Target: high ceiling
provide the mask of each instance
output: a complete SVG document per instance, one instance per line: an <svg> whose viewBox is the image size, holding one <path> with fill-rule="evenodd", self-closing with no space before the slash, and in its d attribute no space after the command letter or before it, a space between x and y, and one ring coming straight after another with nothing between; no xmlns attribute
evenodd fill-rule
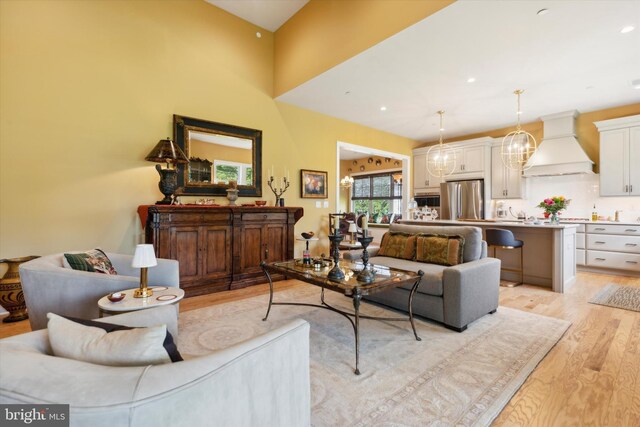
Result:
<svg viewBox="0 0 640 427"><path fill-rule="evenodd" d="M275 31L308 2L310 0L204 0L228 12L256 25L273 32Z"/></svg>
<svg viewBox="0 0 640 427"><path fill-rule="evenodd" d="M537 121L540 116L573 109L588 111L640 102L640 90L633 87L632 81L640 78L640 1L606 0L602 1L504 1L461 0L279 97L280 101L420 141L436 140L438 136L438 110L445 110L445 138L515 125L516 115L515 89L525 89L522 99L522 122ZM633 25L636 30L622 34L621 28ZM549 12L541 14L536 13L545 7Z"/></svg>

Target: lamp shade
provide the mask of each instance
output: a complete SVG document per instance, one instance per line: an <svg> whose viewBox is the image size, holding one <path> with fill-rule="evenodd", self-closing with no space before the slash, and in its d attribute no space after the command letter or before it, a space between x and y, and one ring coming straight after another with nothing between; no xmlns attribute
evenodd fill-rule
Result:
<svg viewBox="0 0 640 427"><path fill-rule="evenodd" d="M160 163L188 163L189 161L187 157L180 147L174 143L168 136L166 139L160 140L147 156L146 155L145 160Z"/></svg>
<svg viewBox="0 0 640 427"><path fill-rule="evenodd" d="M348 230L348 232L352 233L356 233L358 231L355 222L350 222Z"/></svg>
<svg viewBox="0 0 640 427"><path fill-rule="evenodd" d="M140 244L136 246L135 253L132 262L132 268L142 268L153 267L157 265L157 262L154 251L154 248L152 244Z"/></svg>

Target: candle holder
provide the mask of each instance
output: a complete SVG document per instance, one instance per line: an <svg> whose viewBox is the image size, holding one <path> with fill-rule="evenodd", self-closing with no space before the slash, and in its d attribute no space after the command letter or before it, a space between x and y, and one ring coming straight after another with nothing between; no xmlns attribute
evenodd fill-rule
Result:
<svg viewBox="0 0 640 427"><path fill-rule="evenodd" d="M372 241L373 237L367 235L366 230L363 237L358 238L358 240L361 244L363 248L362 258L363 264L363 268L356 277L357 281L365 283L371 283L374 279L375 273L368 269L368 264L369 256L367 248Z"/></svg>
<svg viewBox="0 0 640 427"><path fill-rule="evenodd" d="M290 181L285 177L282 178L283 183L282 186L274 188L274 183L275 181L273 176L270 176L267 184L274 194L276 198L274 206L280 206L280 199L282 195L287 190L290 185Z"/></svg>
<svg viewBox="0 0 640 427"><path fill-rule="evenodd" d="M339 234L339 228L336 227L334 233L328 236L331 242L332 250L332 254L334 265L332 269L328 272L327 279L335 281L339 281L345 278L345 274L339 267L339 259L340 255L339 250L339 246L340 242L344 239L344 235Z"/></svg>

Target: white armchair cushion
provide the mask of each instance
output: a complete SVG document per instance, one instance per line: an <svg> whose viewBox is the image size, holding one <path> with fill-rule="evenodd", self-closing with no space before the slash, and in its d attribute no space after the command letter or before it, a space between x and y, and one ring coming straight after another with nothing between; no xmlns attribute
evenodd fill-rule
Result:
<svg viewBox="0 0 640 427"><path fill-rule="evenodd" d="M49 320L48 325L49 339L54 356L109 366L142 366L169 363L173 360L169 350L164 346L167 340L176 349L170 334L168 334L166 325L162 325L143 328L130 328L103 323L104 327L100 326L101 322L87 322L91 327L49 312L47 316ZM178 360L182 360L176 350Z"/></svg>

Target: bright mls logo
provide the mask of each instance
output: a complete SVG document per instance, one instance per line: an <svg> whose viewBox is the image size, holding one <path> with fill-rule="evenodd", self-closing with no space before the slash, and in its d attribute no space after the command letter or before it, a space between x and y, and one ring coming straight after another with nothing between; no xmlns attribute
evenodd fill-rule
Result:
<svg viewBox="0 0 640 427"><path fill-rule="evenodd" d="M9 427L30 425L28 426L58 427L69 426L69 405L56 404L48 405L34 405L2 404L0 407L0 425Z"/></svg>

